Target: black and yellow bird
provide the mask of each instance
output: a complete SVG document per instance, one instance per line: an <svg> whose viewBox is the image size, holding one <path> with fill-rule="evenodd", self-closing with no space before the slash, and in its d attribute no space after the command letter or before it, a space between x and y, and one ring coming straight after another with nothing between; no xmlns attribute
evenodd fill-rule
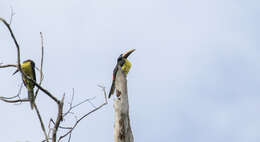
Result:
<svg viewBox="0 0 260 142"><path fill-rule="evenodd" d="M127 75L131 67L131 62L127 59L129 55L135 51L135 49L132 49L125 52L125 53L120 55L117 60L117 63L113 71L112 83L108 98L110 98L113 93L114 93L115 89L115 85L116 77L118 71L118 67L119 69L120 67L125 74L126 75Z"/></svg>
<svg viewBox="0 0 260 142"><path fill-rule="evenodd" d="M21 64L21 68L25 75L29 77L36 82L35 67L35 63L31 60L27 60L22 63L24 64ZM26 87L28 91L28 99L30 100L31 108L32 110L34 106L34 88L35 84L24 76L23 74L22 76L23 82ZM17 69L13 74L17 73L18 71Z"/></svg>

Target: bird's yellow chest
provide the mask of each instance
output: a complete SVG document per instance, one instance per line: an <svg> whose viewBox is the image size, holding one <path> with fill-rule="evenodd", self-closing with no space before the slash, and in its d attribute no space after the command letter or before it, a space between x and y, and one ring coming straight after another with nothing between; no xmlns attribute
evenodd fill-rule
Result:
<svg viewBox="0 0 260 142"><path fill-rule="evenodd" d="M32 72L32 67L30 62L26 62L21 65L21 69L22 69L24 73L32 78L32 74L33 70Z"/></svg>
<svg viewBox="0 0 260 142"><path fill-rule="evenodd" d="M131 68L131 62L129 60L125 59L125 62L121 69L125 72L126 76L127 75Z"/></svg>

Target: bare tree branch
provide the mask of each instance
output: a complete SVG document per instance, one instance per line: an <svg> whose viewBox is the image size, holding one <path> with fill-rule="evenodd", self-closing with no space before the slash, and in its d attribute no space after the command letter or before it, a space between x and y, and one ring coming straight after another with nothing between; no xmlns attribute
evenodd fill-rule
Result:
<svg viewBox="0 0 260 142"><path fill-rule="evenodd" d="M60 103L60 101L46 89L45 89L31 78L27 75L21 70L20 71L24 76L26 79L34 83L35 85L36 86L48 96L58 104Z"/></svg>
<svg viewBox="0 0 260 142"><path fill-rule="evenodd" d="M0 64L1 65L0 68L2 68L13 67L17 68L17 65L12 64L2 65Z"/></svg>
<svg viewBox="0 0 260 142"><path fill-rule="evenodd" d="M57 103L59 106L59 113L58 117L56 125L55 123L55 128L56 128L53 135L55 135L55 139L56 139L56 135L57 129L61 120L62 120L62 114L63 104L64 96L61 102L55 97L47 90L41 87L40 85L42 81L42 73L43 55L43 37L41 33L42 43L42 52L41 69L41 79L40 84L37 83L23 72L21 69L20 60L20 48L18 43L9 24L2 18L0 18L0 19L8 29L10 33L12 38L15 43L17 51L17 64L19 65L8 64L10 65L4 65L0 66L0 68L15 67L21 72L24 77L32 82L41 90ZM0 98L0 99L4 101L9 103L24 102L31 101L28 99L23 99L13 100L9 100L3 97ZM38 108L37 107L36 111L42 127L42 131L43 130L45 135L46 141L48 141L48 137L42 121ZM55 142L57 140L53 141Z"/></svg>
<svg viewBox="0 0 260 142"><path fill-rule="evenodd" d="M37 115L41 125L42 130L44 134L46 142L50 142L47 140L49 139L47 134L46 131L44 124L42 120L42 118L40 114L39 110L36 104L37 103L34 103L34 107L36 111Z"/></svg>
<svg viewBox="0 0 260 142"><path fill-rule="evenodd" d="M21 69L20 60L20 48L18 43L9 24L2 18L0 18L0 21L2 21L8 29L11 35L13 40L14 40L17 50L17 57L18 69L25 77L27 79L34 83L37 87L51 98L57 103L59 103L58 99L51 94L50 92L43 88L37 83L32 79L25 74ZM8 68L10 66L9 64ZM13 64L12 66L14 66ZM15 67L17 67L16 65Z"/></svg>
<svg viewBox="0 0 260 142"><path fill-rule="evenodd" d="M107 98L105 88L104 86L98 85L101 89L102 87L102 89L104 93L105 102L96 108L92 110L86 114L84 115L79 119L78 119L72 127L72 129L71 129L66 133L64 135L60 136L58 142L59 142L64 138L69 135L69 139L68 142L70 142L71 136L72 131L73 131L80 122L82 120L89 115L96 111L100 109L107 104Z"/></svg>
<svg viewBox="0 0 260 142"><path fill-rule="evenodd" d="M0 96L0 100L1 100L8 103L20 103L29 101L27 98L23 99L20 98L20 96L23 85L21 84L19 89L17 95L10 97L6 97ZM19 98L15 100L12 100L16 98Z"/></svg>
<svg viewBox="0 0 260 142"><path fill-rule="evenodd" d="M0 98L1 100L8 103L12 103L25 102L29 102L31 100L27 99L23 99L13 100L8 100Z"/></svg>
<svg viewBox="0 0 260 142"><path fill-rule="evenodd" d="M41 58L40 73L40 80L39 84L40 86L43 80L43 71L42 70L43 66L44 52L43 40L43 36L42 32L40 32L41 40ZM35 95L35 100L37 96L39 91L39 88L37 88Z"/></svg>
<svg viewBox="0 0 260 142"><path fill-rule="evenodd" d="M20 58L20 50L19 45L16 39L10 26L4 19L0 17L0 22L1 20L8 29L14 42L16 46L17 52L17 62L19 71L21 71Z"/></svg>
<svg viewBox="0 0 260 142"><path fill-rule="evenodd" d="M73 109L77 107L86 102L90 102L89 101L94 99L97 97L91 97L93 98L86 99L79 103L73 106L72 107L72 102L71 100L70 106L67 112L63 114L63 118L64 117L69 114L73 112L71 112L72 110ZM74 97L74 93L73 96L72 98ZM72 99L72 100L73 100L74 99Z"/></svg>
<svg viewBox="0 0 260 142"><path fill-rule="evenodd" d="M62 116L63 112L64 97L65 97L64 95L62 99L58 104L58 113L57 117L53 131L52 138L52 142L56 142L58 128L59 128L60 123L63 119L63 114Z"/></svg>
<svg viewBox="0 0 260 142"><path fill-rule="evenodd" d="M32 79L28 76L22 72L26 78L27 79L34 83L35 85L36 86L47 95L52 99L58 104L60 103L60 101L46 89L45 89L40 85L37 83Z"/></svg>
<svg viewBox="0 0 260 142"><path fill-rule="evenodd" d="M11 14L10 18L9 25L11 25L13 18L14 15L15 17L15 14L13 10L13 8L14 7L10 6L11 10Z"/></svg>
<svg viewBox="0 0 260 142"><path fill-rule="evenodd" d="M46 89L41 86L43 79L43 71L44 50L43 35L40 31L41 41L41 62L39 72L40 70L40 79L39 83L38 83L27 75L25 74L21 68L20 59L20 48L18 43L16 39L10 26L12 22L12 18L15 14L12 8L11 7L12 12L11 17L9 24L2 18L0 18L0 19L8 29L14 42L16 46L17 52L17 65L13 64L9 64L3 65L0 62L0 68L5 68L12 67L17 68L17 69L21 74L21 75L34 84L37 88L35 95L35 99L36 98L40 90L46 94L51 99L57 103L58 109L56 120L55 122L51 119L50 119L48 127L48 132L47 134L46 129L41 115L36 103L34 103L34 107L38 118L41 125L41 128L44 134L45 138L46 139L42 141L44 142L48 142L52 139L52 142L56 142L57 140L57 133L59 128L62 129L69 131L63 135L59 137L58 141L59 141L67 136L69 136L68 141L70 141L71 140L72 132L80 122L81 121L89 115L98 110L108 103L107 100L106 94L105 87L104 87L100 85L98 86L103 89L104 94L105 102L99 106L97 108L91 101L96 97L88 99L87 99L75 105L73 105L74 93L74 88L73 90L73 94L69 108L66 113L63 113L64 100L65 96L64 94L61 100L59 100ZM95 108L89 112L78 119L77 119L75 115L76 121L72 127L66 127L60 126L61 122L62 122L64 117L70 113L74 113L71 111L86 102L88 102ZM28 102L31 100L29 99L21 99L20 97L22 86L22 84L17 95L12 97L0 97L0 100L10 103L17 103ZM53 127L51 127L51 123L53 123ZM15 98L20 98L15 100L14 101Z"/></svg>
<svg viewBox="0 0 260 142"><path fill-rule="evenodd" d="M4 97L0 96L0 99L4 99L9 100L19 97L17 98L21 98L18 96L20 96L23 85L21 84L19 89L17 95L10 97Z"/></svg>
<svg viewBox="0 0 260 142"><path fill-rule="evenodd" d="M54 124L54 122L51 118L49 121L48 128L48 137L49 137L52 130L51 125L52 120Z"/></svg>

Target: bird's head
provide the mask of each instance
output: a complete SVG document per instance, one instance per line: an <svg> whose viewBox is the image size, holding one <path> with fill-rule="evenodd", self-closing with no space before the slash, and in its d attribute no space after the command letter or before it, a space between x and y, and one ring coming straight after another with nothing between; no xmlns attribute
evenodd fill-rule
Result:
<svg viewBox="0 0 260 142"><path fill-rule="evenodd" d="M27 61L26 59L23 63L23 64L26 63L31 63L33 66L35 64L34 61L33 61L29 59Z"/></svg>
<svg viewBox="0 0 260 142"><path fill-rule="evenodd" d="M122 54L118 57L117 62L120 63L126 60L127 60L128 56L136 50L134 49L130 49L132 50L129 50ZM119 65L122 66L122 64Z"/></svg>
<svg viewBox="0 0 260 142"><path fill-rule="evenodd" d="M129 60L127 59L129 55L133 53L135 50L136 49L132 49L130 50L129 50L122 54L118 57L117 62L118 64L125 73L126 75L128 73L131 67L131 64Z"/></svg>

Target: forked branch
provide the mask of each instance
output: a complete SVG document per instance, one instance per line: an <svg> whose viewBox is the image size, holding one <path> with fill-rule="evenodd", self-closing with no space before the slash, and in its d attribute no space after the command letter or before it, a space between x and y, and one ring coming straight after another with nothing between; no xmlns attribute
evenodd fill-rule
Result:
<svg viewBox="0 0 260 142"><path fill-rule="evenodd" d="M98 85L98 88L99 86L102 90L104 94L104 101L105 99L104 103L97 107L92 110L84 115L78 119L72 127L65 127L70 129L69 130L69 131L63 135L59 137L59 138L58 142L59 142L64 138L67 136L69 136L68 142L70 142L72 132L81 121L88 116L96 111L100 109L104 106L108 104L107 99L105 88L104 86Z"/></svg>

